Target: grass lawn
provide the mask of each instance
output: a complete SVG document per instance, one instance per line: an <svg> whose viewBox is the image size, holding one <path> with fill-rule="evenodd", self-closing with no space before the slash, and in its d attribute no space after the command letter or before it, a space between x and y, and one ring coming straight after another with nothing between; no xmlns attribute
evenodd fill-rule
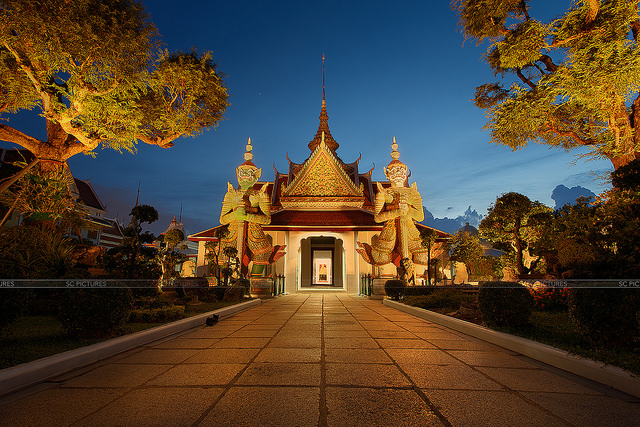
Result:
<svg viewBox="0 0 640 427"><path fill-rule="evenodd" d="M493 327L494 330L518 336L549 345L576 355L622 368L640 377L640 342L636 347L636 351L622 351L609 348L593 347L578 331L566 311L533 311L529 326L517 329ZM468 298L461 294L455 304L449 301L455 292L453 289L426 297L406 297L402 302L480 325L486 326L482 319L482 315L476 304L469 304ZM465 307L460 307L459 303L467 303ZM442 306L443 302L449 303Z"/></svg>
<svg viewBox="0 0 640 427"><path fill-rule="evenodd" d="M609 348L595 348L584 338L580 335L571 321L567 312L557 312L533 311L530 326L516 330L505 328L494 328L494 329L553 346L573 354L622 368L640 377L640 352L631 350L625 351L616 350Z"/></svg>
<svg viewBox="0 0 640 427"><path fill-rule="evenodd" d="M54 316L25 316L18 319L8 326L0 338L0 369L6 368L81 347L93 344L109 338L74 338L66 335L60 322ZM185 311L186 317L208 312L245 301L241 300L236 302L201 303L196 305L187 305ZM117 334L122 336L157 326L161 323L126 323Z"/></svg>

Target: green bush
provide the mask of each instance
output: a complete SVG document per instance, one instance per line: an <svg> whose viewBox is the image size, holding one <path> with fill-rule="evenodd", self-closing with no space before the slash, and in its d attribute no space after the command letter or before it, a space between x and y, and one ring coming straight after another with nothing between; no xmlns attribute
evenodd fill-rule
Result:
<svg viewBox="0 0 640 427"><path fill-rule="evenodd" d="M440 289L436 289L431 295L417 296L407 296L402 300L405 304L426 309L443 308L455 310L458 310L463 302L470 301L474 297L464 294L461 290L455 289L449 289L444 288Z"/></svg>
<svg viewBox="0 0 640 427"><path fill-rule="evenodd" d="M249 295L251 291L251 287L250 280L248 279L239 279L235 282L234 286L239 286L244 288L244 294Z"/></svg>
<svg viewBox="0 0 640 427"><path fill-rule="evenodd" d="M640 337L639 315L640 311L640 289L585 288L571 289L568 299L570 317L581 334L595 345L625 349L631 349L634 345L634 339Z"/></svg>
<svg viewBox="0 0 640 427"><path fill-rule="evenodd" d="M7 289L0 289L0 332L17 318L24 314L28 306L32 296L31 292L27 290L5 288Z"/></svg>
<svg viewBox="0 0 640 427"><path fill-rule="evenodd" d="M231 286L226 288L222 301L229 302L234 302L239 300L243 298L245 290L244 286Z"/></svg>
<svg viewBox="0 0 640 427"><path fill-rule="evenodd" d="M403 295L406 287L406 283L401 280L394 279L385 281L385 294L393 300L398 300Z"/></svg>
<svg viewBox="0 0 640 427"><path fill-rule="evenodd" d="M180 305L170 305L170 306L146 309L138 309L132 310L128 322L159 323L177 320L181 319L185 317L185 307Z"/></svg>
<svg viewBox="0 0 640 427"><path fill-rule="evenodd" d="M528 324L534 304L533 296L525 286L515 282L485 282L480 285L478 296L478 304L483 317L487 324L492 326L509 327L517 328Z"/></svg>
<svg viewBox="0 0 640 427"><path fill-rule="evenodd" d="M209 291L209 284L207 279L203 277L181 277L174 280L173 285L175 287L177 295L182 298L189 299L196 297L202 301L209 301L213 295Z"/></svg>
<svg viewBox="0 0 640 427"><path fill-rule="evenodd" d="M65 330L71 335L92 337L110 335L125 323L129 317L133 304L133 299L131 290L127 288L75 289L63 291L58 316Z"/></svg>
<svg viewBox="0 0 640 427"><path fill-rule="evenodd" d="M437 286L407 286L404 290L404 297L417 296L427 296L433 294L437 290Z"/></svg>
<svg viewBox="0 0 640 427"><path fill-rule="evenodd" d="M214 296L217 301L222 301L227 290L231 286L211 286L209 290Z"/></svg>

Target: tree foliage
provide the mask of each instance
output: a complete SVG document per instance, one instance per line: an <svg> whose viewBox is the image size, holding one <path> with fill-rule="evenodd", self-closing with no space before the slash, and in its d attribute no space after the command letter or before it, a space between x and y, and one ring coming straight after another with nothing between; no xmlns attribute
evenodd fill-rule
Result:
<svg viewBox="0 0 640 427"><path fill-rule="evenodd" d="M160 236L160 250L158 251L157 260L162 272L161 278L162 284L167 280L177 277L179 274L175 271L175 267L179 264L187 260L187 256L179 251L181 249L186 249L186 245L180 245L185 239L185 234L179 229L175 228L168 231L163 235Z"/></svg>
<svg viewBox="0 0 640 427"><path fill-rule="evenodd" d="M427 251L427 279L427 283L431 286L431 266L432 262L431 257L432 250L436 244L437 234L435 230L430 228L425 228L420 231L421 244Z"/></svg>
<svg viewBox="0 0 640 427"><path fill-rule="evenodd" d="M542 226L551 219L551 209L537 201L532 201L527 197L519 193L511 192L498 197L495 203L488 209L488 214L481 222L479 228L480 236L490 242L497 248L514 254L518 275L527 273L524 263L524 254L542 237Z"/></svg>
<svg viewBox="0 0 640 427"><path fill-rule="evenodd" d="M120 245L109 250L104 258L105 269L113 276L125 279L158 279L161 274L161 270L156 261L157 249L142 245L146 243L152 243L155 239L152 233L142 231L142 224L155 222L158 218L157 210L149 205L137 205L132 210L130 214L132 218L129 225L125 229L123 233L123 239Z"/></svg>
<svg viewBox="0 0 640 427"><path fill-rule="evenodd" d="M480 244L478 236L470 234L468 231L459 230L452 239L450 243L450 260L464 263L467 269L467 273L471 275L471 266L473 265L483 257L484 249Z"/></svg>
<svg viewBox="0 0 640 427"><path fill-rule="evenodd" d="M616 169L640 156L640 132L635 131L640 127L640 49L638 45L639 19L639 3L634 0L585 0L573 2L560 18L545 22L529 15L529 0L454 0L453 7L458 13L460 27L467 38L475 39L478 43L489 42L489 47L484 58L501 82L487 83L476 88L475 101L477 106L487 110L488 122L485 127L491 131L491 142L519 149L531 142L541 143L567 150L577 147L588 147L591 155L609 158Z"/></svg>
<svg viewBox="0 0 640 427"><path fill-rule="evenodd" d="M161 49L157 30L150 21L141 3L135 0L78 0L63 2L55 0L0 0L0 113L16 113L22 110L33 110L45 119L47 126L47 140L40 140L4 123L0 124L0 140L15 143L33 152L37 158L61 162L78 153L91 153L100 145L118 150L134 151L137 141L169 148L179 136L191 136L219 122L228 104L226 89L209 53L199 54L195 51L170 53Z"/></svg>
<svg viewBox="0 0 640 427"><path fill-rule="evenodd" d="M222 255L221 250L220 240L228 234L228 223L215 229L214 234L215 240L206 242L205 245L206 252L205 257L209 264L209 274L217 278L216 284L221 285L221 275L220 256Z"/></svg>

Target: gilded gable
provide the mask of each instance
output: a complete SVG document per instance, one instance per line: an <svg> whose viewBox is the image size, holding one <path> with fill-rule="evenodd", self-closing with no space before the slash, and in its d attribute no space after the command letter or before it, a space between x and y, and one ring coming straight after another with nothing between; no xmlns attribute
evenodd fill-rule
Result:
<svg viewBox="0 0 640 427"><path fill-rule="evenodd" d="M363 190L357 187L344 170L341 163L323 142L321 143L307 160L290 184L283 188L280 200L283 207L297 207L301 208L320 207L332 208L351 207L361 207L364 202Z"/></svg>

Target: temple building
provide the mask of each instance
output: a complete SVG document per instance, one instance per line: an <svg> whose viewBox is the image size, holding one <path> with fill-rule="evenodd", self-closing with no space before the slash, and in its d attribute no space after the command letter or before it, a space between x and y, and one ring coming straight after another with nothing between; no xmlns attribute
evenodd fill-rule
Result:
<svg viewBox="0 0 640 427"><path fill-rule="evenodd" d="M376 194L392 186L390 181L372 181L372 169L364 172L359 169L359 158L349 163L342 160L337 153L339 145L329 130L324 90L319 125L314 138L308 144L310 155L303 163L295 163L288 158L288 169L284 171L275 170L274 181L256 181L250 192L268 195L269 209L262 216L261 227L275 254L281 247L285 254L265 268L265 276L285 275L286 293L316 290L335 290L353 294L358 293L362 274L371 274L377 277L395 277L397 261L381 265L365 261L365 246L370 251L385 227L385 223L376 221ZM214 232L222 226L218 226L189 236L189 240L199 243L197 266L197 276L209 276L205 254L205 242L217 240ZM448 265L439 244L431 253L432 259L441 259L440 265ZM252 159L250 154L251 144L249 139L244 166L248 164L255 168L252 161L259 165L261 159ZM438 243L447 240L451 235L435 229ZM427 265L415 264L415 271L420 279ZM393 162L399 163L397 145L394 139ZM225 214L229 207L223 207L221 221L232 213ZM422 229L430 228L417 222L414 228ZM229 192L239 192L233 188L229 183ZM423 215L421 204L415 207ZM417 191L415 184L410 189ZM225 202L231 193L226 193Z"/></svg>

